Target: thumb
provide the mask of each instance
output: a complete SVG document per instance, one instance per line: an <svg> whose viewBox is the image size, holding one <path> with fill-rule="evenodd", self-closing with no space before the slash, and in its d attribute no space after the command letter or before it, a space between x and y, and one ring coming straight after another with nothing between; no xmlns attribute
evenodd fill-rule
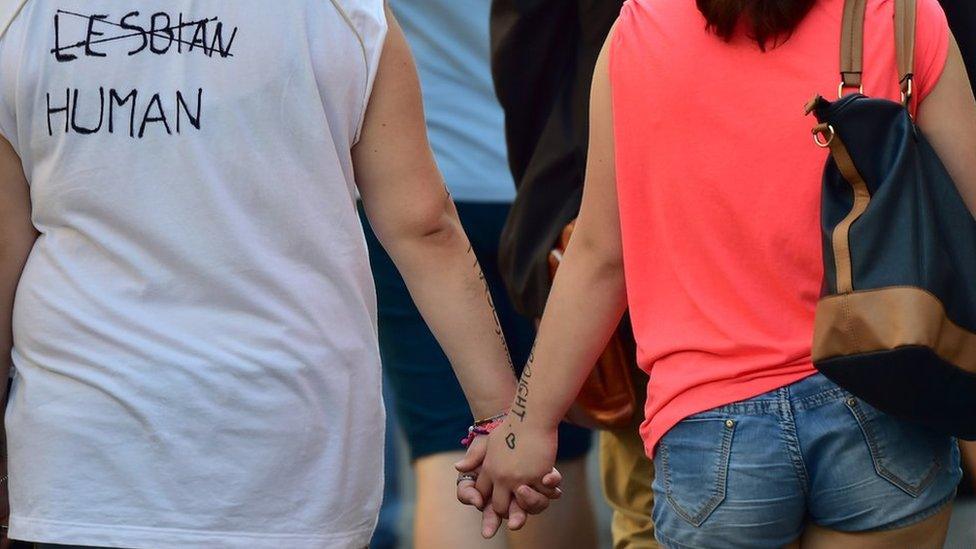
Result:
<svg viewBox="0 0 976 549"><path fill-rule="evenodd" d="M487 452L487 445L482 438L478 436L468 449L464 457L453 465L457 471L463 473L468 472L472 472L482 465Z"/></svg>

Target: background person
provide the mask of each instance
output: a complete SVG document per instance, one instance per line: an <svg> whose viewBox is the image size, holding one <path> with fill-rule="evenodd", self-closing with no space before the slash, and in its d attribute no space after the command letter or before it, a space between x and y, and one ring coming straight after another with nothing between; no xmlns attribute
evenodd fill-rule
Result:
<svg viewBox="0 0 976 549"><path fill-rule="evenodd" d="M386 415L384 446L384 465L383 496L378 518L377 525L369 544L370 549L395 549L400 546L402 535L400 531L400 524L402 511L399 460L401 452L397 445L396 428L392 403L393 395L384 371L383 396Z"/></svg>
<svg viewBox="0 0 976 549"><path fill-rule="evenodd" d="M976 3L966 0L939 0L944 8L949 25L958 44L964 62L965 62L972 87L976 91ZM960 441L964 474L963 482L961 482L957 501L969 505L957 505L953 522L967 525L959 531L969 545L976 545L976 442Z"/></svg>
<svg viewBox="0 0 976 549"><path fill-rule="evenodd" d="M956 505L953 517L953 523L966 525L958 530L960 536L965 536L965 540L960 540L960 544L976 545L976 443L961 440L958 447L962 453L963 479L959 486L958 503L963 505ZM953 35L957 41L973 90L976 91L976 3L966 0L940 0ZM948 542L952 546L953 538Z"/></svg>
<svg viewBox="0 0 976 549"><path fill-rule="evenodd" d="M498 242L515 190L506 162L503 114L493 93L489 65L489 4L483 0L392 0L389 5L401 24L417 60L431 145L475 254L479 259L515 364L520 368L527 361L534 332L531 322L514 311L506 295L498 271ZM416 503L413 525L413 543L416 548L506 547L503 538L485 542L478 533L479 515L459 504L454 494L457 474L452 465L465 455L459 441L474 420L452 367L418 310L398 270L372 232L366 231L378 299L380 349L387 378L395 395L396 418L406 436L416 480ZM559 470L563 477L564 495L547 513L528 523L524 529L509 536L509 547L583 549L596 547L595 521L587 487L584 458L590 448L591 432L565 424L560 430Z"/></svg>
<svg viewBox="0 0 976 549"><path fill-rule="evenodd" d="M515 486L538 477L551 466L556 439L551 426L566 410L628 303L644 369L651 370L643 438L656 466L654 519L659 542L668 547L941 547L960 473L958 448L951 438L875 410L817 373L810 358L814 316L822 279L819 203L825 153L810 144L810 121L798 113L812 92L837 93L837 47L844 0L776 0L776 12L764 0L742 3L702 0L696 4L634 0L627 4L597 66L593 88L590 151L582 211L543 318L534 357L521 381L529 387L523 422L512 416L491 437L478 486L501 514ZM919 1L914 109L921 128L945 163L971 211L976 212L976 105L962 60L935 0ZM893 53L893 2L880 0L867 3L864 86L868 95L899 101L900 91ZM862 432L868 429L886 450L872 453Z"/></svg>
<svg viewBox="0 0 976 549"><path fill-rule="evenodd" d="M492 40L493 76L498 97L504 108L509 164L518 192L502 233L499 254L500 273L518 311L531 318L541 319L550 288L549 255L565 225L578 216L582 192L588 139L589 97L594 66L606 37L622 6L623 0L493 0L492 5ZM644 549L656 547L650 511L654 499L651 488L652 464L645 454L637 429L644 416L638 411L631 427L599 432L601 482L606 500L612 509L612 533L614 549ZM642 409L646 376L634 366L634 385L638 390L638 409Z"/></svg>
<svg viewBox="0 0 976 549"><path fill-rule="evenodd" d="M944 9L949 25L957 41L973 88L976 89L976 4L968 0L939 0Z"/></svg>

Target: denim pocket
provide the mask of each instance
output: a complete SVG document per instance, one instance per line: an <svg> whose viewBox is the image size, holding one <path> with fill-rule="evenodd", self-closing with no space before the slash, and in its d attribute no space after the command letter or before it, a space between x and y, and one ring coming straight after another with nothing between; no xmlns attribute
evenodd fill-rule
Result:
<svg viewBox="0 0 976 549"><path fill-rule="evenodd" d="M663 475L667 499L673 510L687 522L698 527L712 514L725 499L731 447L736 422L726 418L693 418L682 421L666 434L659 447L662 470L657 473Z"/></svg>
<svg viewBox="0 0 976 549"><path fill-rule="evenodd" d="M877 474L912 497L918 497L931 485L951 457L952 449L952 437L937 433L919 425L898 419L880 411L857 398L849 397L845 403L861 428Z"/></svg>

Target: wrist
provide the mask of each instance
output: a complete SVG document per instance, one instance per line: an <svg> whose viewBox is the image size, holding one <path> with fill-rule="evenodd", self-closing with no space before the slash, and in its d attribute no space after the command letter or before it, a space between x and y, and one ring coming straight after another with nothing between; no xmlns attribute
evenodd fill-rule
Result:
<svg viewBox="0 0 976 549"><path fill-rule="evenodd" d="M508 415L508 411L504 411L492 416L475 420L473 424L468 429L466 436L460 441L461 445L467 448L473 443L476 437L490 435L496 429L505 423Z"/></svg>
<svg viewBox="0 0 976 549"><path fill-rule="evenodd" d="M508 412L511 407L512 401L511 395L515 392L514 385L503 395L473 399L471 403L471 409L473 417L477 420L487 418L503 412Z"/></svg>
<svg viewBox="0 0 976 549"><path fill-rule="evenodd" d="M536 430L551 430L557 428L562 419L563 415L554 412L550 403L543 398L537 398L530 404L528 400L528 385L523 380L519 385L515 398L511 403L511 408L509 414L509 420L514 425L524 426Z"/></svg>
<svg viewBox="0 0 976 549"><path fill-rule="evenodd" d="M535 431L555 432L557 429L562 420L562 417L545 417L538 413L532 420L527 419L526 422L529 427Z"/></svg>
<svg viewBox="0 0 976 549"><path fill-rule="evenodd" d="M508 429L525 432L529 431L538 433L545 432L552 432L557 430L562 418L551 419L540 413L530 413L519 416L514 409L509 414L506 421Z"/></svg>

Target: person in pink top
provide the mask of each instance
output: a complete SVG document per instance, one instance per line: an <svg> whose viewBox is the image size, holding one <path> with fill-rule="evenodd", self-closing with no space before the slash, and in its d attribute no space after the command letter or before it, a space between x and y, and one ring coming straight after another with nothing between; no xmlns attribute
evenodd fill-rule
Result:
<svg viewBox="0 0 976 549"><path fill-rule="evenodd" d="M885 415L818 374L810 360L814 315L823 277L819 221L820 182L827 154L810 141L811 119L803 116L803 106L814 93L837 94L842 0L631 0L627 2L598 62L592 91L590 148L582 211L543 318L534 353L525 370L511 415L491 436L476 487L492 501L485 514L505 514L511 498L522 501L552 467L557 441L555 429L626 307L630 307L641 367L651 374L642 436L656 466L654 518L659 542L670 548L792 547L941 547L960 471L956 441ZM937 0L918 0L914 112L923 131L948 168L971 210L976 212L976 105L960 55ZM864 93L899 100L891 0L867 0Z"/></svg>

